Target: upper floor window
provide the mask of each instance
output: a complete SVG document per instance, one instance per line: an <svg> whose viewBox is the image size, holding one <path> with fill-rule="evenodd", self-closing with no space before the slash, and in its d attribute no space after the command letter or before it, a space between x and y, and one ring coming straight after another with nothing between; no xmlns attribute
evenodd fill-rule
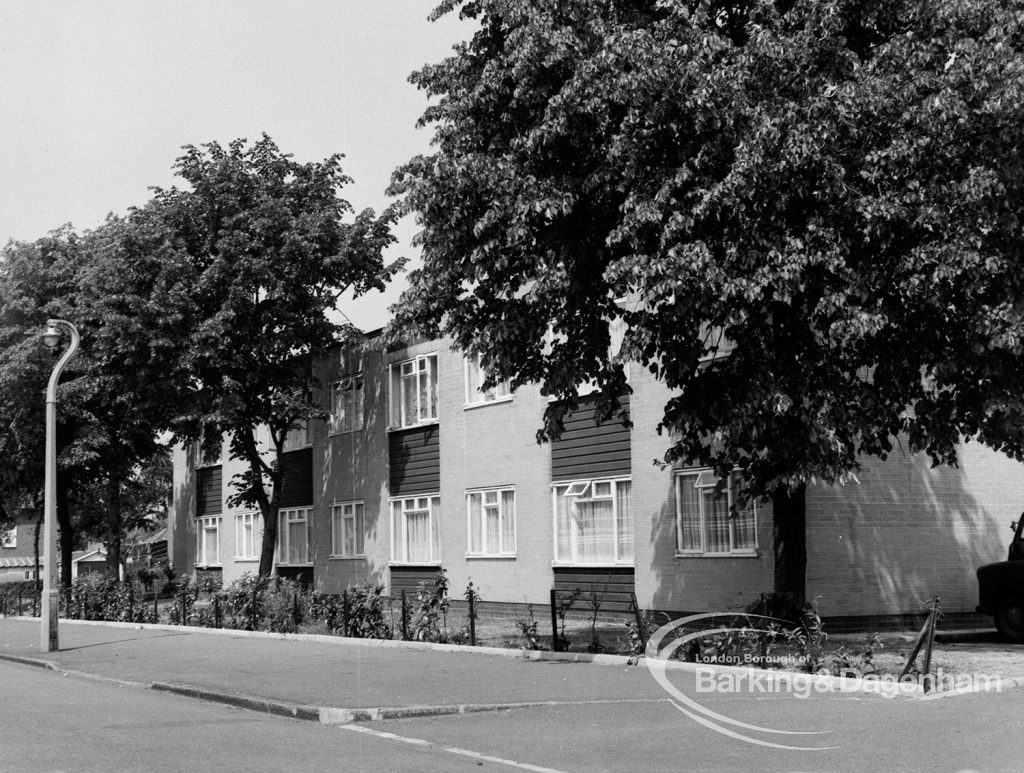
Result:
<svg viewBox="0 0 1024 773"><path fill-rule="evenodd" d="M301 419L287 432L282 445L282 452L286 452L303 449L312 445L312 436L311 423L306 419Z"/></svg>
<svg viewBox="0 0 1024 773"><path fill-rule="evenodd" d="M516 551L515 514L515 493L513 488L505 488L467 492L468 533L469 537L468 554L475 556L514 556Z"/></svg>
<svg viewBox="0 0 1024 773"><path fill-rule="evenodd" d="M734 477L721 483L710 469L682 471L676 477L676 487L678 549L681 553L701 555L755 555L757 547L756 507L752 501L734 514Z"/></svg>
<svg viewBox="0 0 1024 773"><path fill-rule="evenodd" d="M12 527L6 530L0 530L0 547L5 548L17 548L17 527Z"/></svg>
<svg viewBox="0 0 1024 773"><path fill-rule="evenodd" d="M610 480L581 480L557 484L553 488L556 532L555 557L558 562L581 564L632 563L634 551L633 525L631 511L631 483L629 479Z"/></svg>
<svg viewBox="0 0 1024 773"><path fill-rule="evenodd" d="M481 365L479 356L465 357L465 374L466 402L467 406L479 405L512 397L508 381L502 381L493 387L484 390L482 386L488 375Z"/></svg>
<svg viewBox="0 0 1024 773"><path fill-rule="evenodd" d="M331 390L332 400L330 422L330 433L343 433L362 429L364 422L364 391L362 374L355 374L333 382Z"/></svg>
<svg viewBox="0 0 1024 773"><path fill-rule="evenodd" d="M437 385L437 354L431 354L414 358L391 366L391 426L400 428L415 426L419 424L435 422L438 414Z"/></svg>

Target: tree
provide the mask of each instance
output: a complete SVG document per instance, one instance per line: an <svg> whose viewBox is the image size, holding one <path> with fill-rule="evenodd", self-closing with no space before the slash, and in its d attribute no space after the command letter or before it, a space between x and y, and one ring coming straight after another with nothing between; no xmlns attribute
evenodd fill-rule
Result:
<svg viewBox="0 0 1024 773"><path fill-rule="evenodd" d="M627 390L623 362L632 359L672 389L659 429L670 434L665 458L741 474L741 498L770 499L774 506L776 591L805 595L804 491L809 481L833 483L854 478L863 454L884 458L898 441L952 465L960 438L975 439L1022 459L1024 309L1021 214L1024 69L1021 2L927 0L716 0L623 2L570 0L447 0L434 14L455 12L477 20L480 29L451 56L412 75L412 81L436 99L420 122L435 125L434 154L412 159L394 174L392 189L422 224L423 264L396 310L395 328L449 333L460 348L480 353L491 378L536 383L560 400L546 410L541 440L558 434L564 412L578 407L576 384L593 379L601 389L596 418L605 421L621 411L617 397ZM616 319L629 325L621 356L608 356L608 323Z"/></svg>
<svg viewBox="0 0 1024 773"><path fill-rule="evenodd" d="M153 200L133 215L134 220L160 232L170 252L159 280L167 313L159 328L167 338L184 341L179 368L170 376L189 406L170 423L177 439L211 447L227 434L232 456L247 462L246 472L235 479L232 503L259 508L264 521L259 575L271 573L277 532L277 519L286 472L280 461L287 433L306 421L325 416L314 395L313 358L337 341L354 332L328 319L343 291L381 289L402 262L385 265L381 252L394 241L390 229L395 213L365 210L346 223L342 219L353 210L337 193L349 180L342 172L338 155L317 163L296 163L265 135L253 145L237 139L226 148L217 143L187 147L174 168L189 188L157 190ZM267 448L259 442L258 429L269 428Z"/></svg>

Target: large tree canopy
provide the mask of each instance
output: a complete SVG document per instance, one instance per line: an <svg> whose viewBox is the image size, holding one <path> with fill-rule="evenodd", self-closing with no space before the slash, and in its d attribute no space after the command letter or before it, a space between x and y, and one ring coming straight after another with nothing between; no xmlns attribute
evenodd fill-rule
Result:
<svg viewBox="0 0 1024 773"><path fill-rule="evenodd" d="M955 463L958 440L972 437L1019 458L1024 450L1022 342L1024 319L1021 207L1024 182L1024 3L980 0L717 0L625 2L582 0L450 0L437 9L475 18L479 31L449 58L414 74L412 80L437 100L422 119L435 127L435 151L398 169L391 188L420 219L424 264L397 310L397 326L448 332L462 348L480 352L488 372L517 384L536 382L560 398L545 415L546 433L557 432L562 410L575 407L576 385L592 378L603 388L601 415L611 417L625 384L622 360L638 361L673 390L661 425L671 431L667 458L741 472L745 496L784 498L814 478L833 483L855 473L862 454L886 457L899 437L937 462ZM619 318L629 326L622 353L608 356L608 322ZM705 360L727 342L730 356Z"/></svg>
<svg viewBox="0 0 1024 773"><path fill-rule="evenodd" d="M168 340L181 342L180 367L173 378L185 397L187 408L169 423L179 439L212 442L227 434L233 455L248 462L247 472L235 481L235 501L259 508L263 516L263 537L259 573L265 575L271 572L277 531L277 516L285 477L280 457L288 431L324 412L314 394L313 359L351 331L329 319L342 292L380 289L401 264L384 265L383 250L393 242L391 210L379 216L366 209L345 222L353 208L338 193L349 180L342 172L338 155L317 163L300 163L280 151L266 135L254 144L238 139L225 148L217 143L186 147L175 168L188 187L157 191L153 201L132 215L135 227L158 235L169 252L159 266L165 314L157 327ZM260 445L258 428L269 427L269 444Z"/></svg>

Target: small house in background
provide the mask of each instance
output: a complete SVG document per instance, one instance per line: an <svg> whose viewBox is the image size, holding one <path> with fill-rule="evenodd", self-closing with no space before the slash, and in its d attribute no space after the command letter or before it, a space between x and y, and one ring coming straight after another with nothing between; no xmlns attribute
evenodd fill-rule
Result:
<svg viewBox="0 0 1024 773"><path fill-rule="evenodd" d="M0 529L0 583L26 581L40 577L35 555L35 533L38 517L30 511L25 511L19 516L15 525Z"/></svg>
<svg viewBox="0 0 1024 773"><path fill-rule="evenodd" d="M102 546L91 546L87 550L74 552L72 558L72 580L93 573L102 575L106 572L107 552Z"/></svg>

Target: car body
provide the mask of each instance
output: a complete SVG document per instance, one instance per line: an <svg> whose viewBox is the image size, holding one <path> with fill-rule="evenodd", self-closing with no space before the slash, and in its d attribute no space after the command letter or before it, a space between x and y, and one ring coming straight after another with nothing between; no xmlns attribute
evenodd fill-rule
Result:
<svg viewBox="0 0 1024 773"><path fill-rule="evenodd" d="M1011 524L1014 534L1008 552L1007 560L984 565L977 569L979 596L978 612L992 616L996 626L1003 635L1015 641L1024 641L1024 533L1024 513L1021 518Z"/></svg>

